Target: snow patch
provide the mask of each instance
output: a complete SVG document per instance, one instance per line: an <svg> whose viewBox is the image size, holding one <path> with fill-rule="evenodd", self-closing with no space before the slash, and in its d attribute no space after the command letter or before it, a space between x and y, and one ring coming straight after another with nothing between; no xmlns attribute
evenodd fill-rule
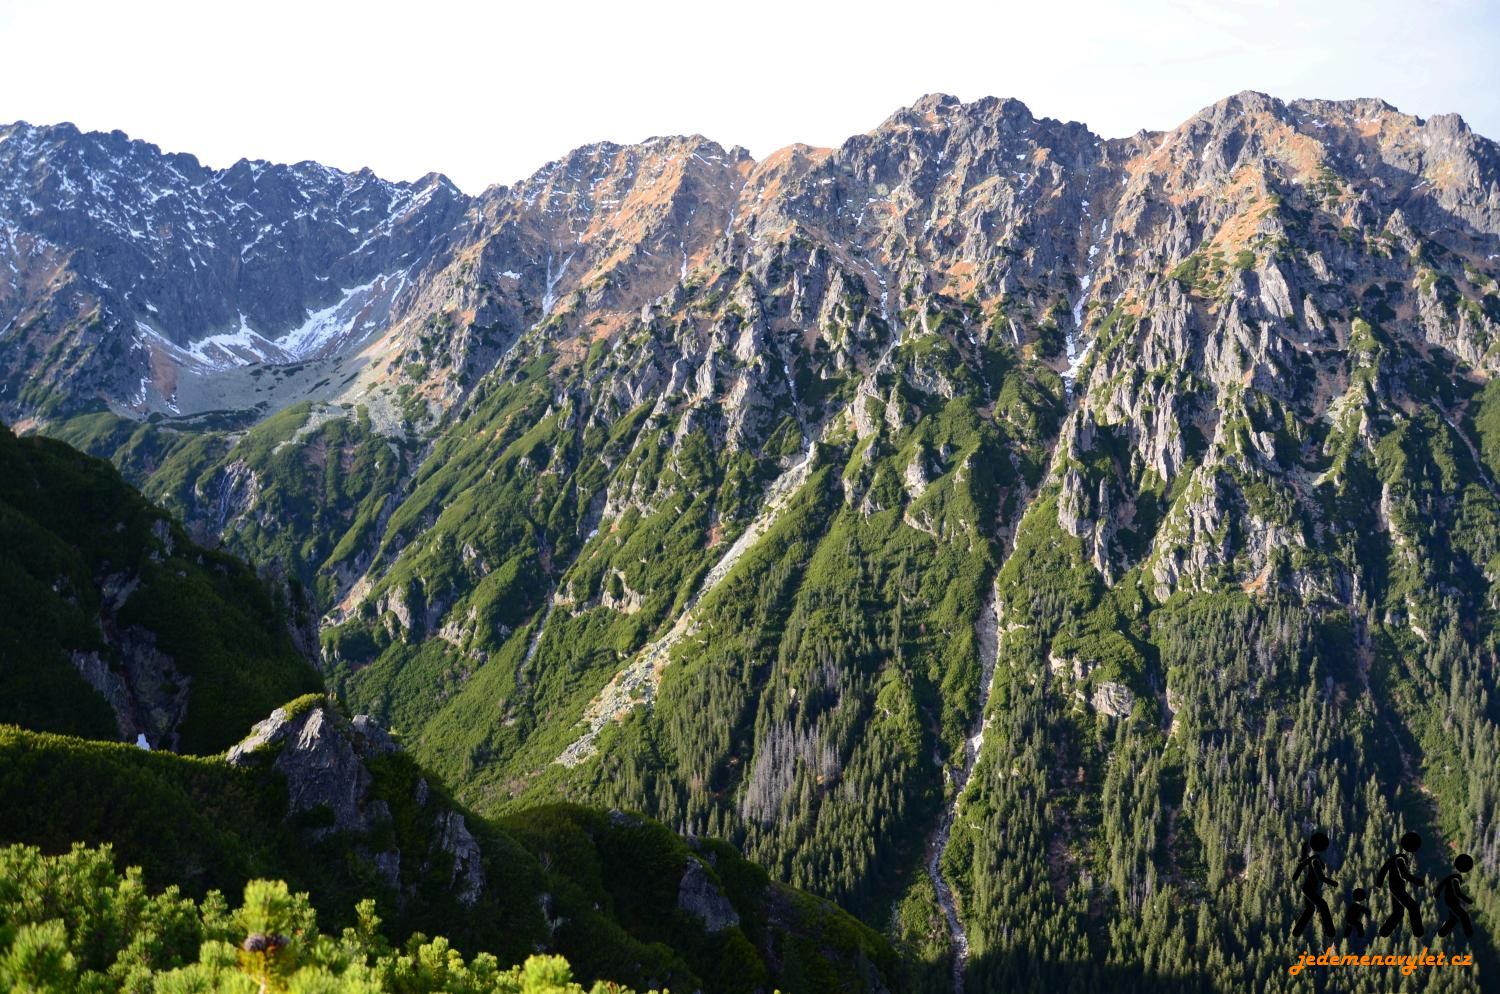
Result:
<svg viewBox="0 0 1500 994"><path fill-rule="evenodd" d="M1100 224L1095 237L1088 249L1085 273L1081 278L1079 292L1071 307L1072 325L1066 337L1066 347L1068 366L1062 376L1067 396L1071 399L1079 370L1090 353L1093 344L1092 340L1080 347L1079 342L1083 328L1084 312L1093 278L1095 261L1102 242L1108 231L1109 219L1105 218Z"/></svg>
<svg viewBox="0 0 1500 994"><path fill-rule="evenodd" d="M556 303L555 288L562 278L575 254L571 252L554 274L552 263L552 256L549 252L547 281L542 303L542 309L543 317L549 316Z"/></svg>
<svg viewBox="0 0 1500 994"><path fill-rule="evenodd" d="M219 369L262 362L291 362L293 357L279 349L273 341L250 327L246 317L241 311L238 316L239 324L235 330L208 336L193 343L185 349L191 360L202 366Z"/></svg>
<svg viewBox="0 0 1500 994"><path fill-rule="evenodd" d="M342 290L341 298L331 305L308 313L302 324L274 338L252 327L243 311L238 314L238 326L229 331L208 335L182 347L154 328L137 320L138 341L162 349L182 364L214 370L219 370L257 363L291 363L314 357L333 343L366 331L387 316L392 302L407 283L406 272L375 277L370 283ZM157 309L146 302L145 307L154 314Z"/></svg>
<svg viewBox="0 0 1500 994"><path fill-rule="evenodd" d="M405 282L405 274L394 277L383 275L361 286L343 290L343 296L337 303L315 312L310 312L305 323L276 340L276 346L298 358L309 356L342 335L355 331L361 315L373 296L380 291L388 291L392 297Z"/></svg>

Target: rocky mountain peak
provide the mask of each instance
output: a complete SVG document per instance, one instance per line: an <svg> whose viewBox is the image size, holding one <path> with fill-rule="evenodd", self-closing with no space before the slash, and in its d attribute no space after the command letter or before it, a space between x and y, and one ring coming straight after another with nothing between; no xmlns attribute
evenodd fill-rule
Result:
<svg viewBox="0 0 1500 994"><path fill-rule="evenodd" d="M896 111L869 134L876 134L900 130L942 129L964 121L973 122L982 120L999 123L1012 130L1023 130L1038 122L1027 105L1018 99L987 96L968 103L953 95L944 93L931 93L923 96L909 106Z"/></svg>
<svg viewBox="0 0 1500 994"><path fill-rule="evenodd" d="M0 282L0 328L27 327L29 343L69 343L53 351L54 362L27 374L59 404L64 395L140 412L200 410L219 389L199 392L199 380L255 363L292 363L329 354L385 325L383 317L449 233L467 200L447 179L434 174L416 183L388 183L366 171L350 175L310 162L282 166L244 159L225 170L206 169L191 155L163 155L156 146L120 135L13 124L0 144L0 254L9 273ZM22 387L13 352L7 358L9 396Z"/></svg>
<svg viewBox="0 0 1500 994"><path fill-rule="evenodd" d="M1018 102L927 97L830 149L793 145L756 161L695 136L578 148L517 185L443 207L442 184L407 189L367 251L318 256L321 226L300 197L346 199L375 180L243 166L239 197L282 189L282 258L290 282L333 272L372 282L328 322L327 354L289 354L198 375L197 406L186 405L189 360L165 350L125 404L102 377L132 361L110 324L135 305L88 290L90 248L13 223L0 405L113 455L205 534L301 579L324 617L320 660L343 697L402 722L402 736L493 810L564 791L611 808L657 808L687 833L730 836L791 879L815 882L885 922L901 900L921 927L945 923L957 960L965 929L1003 949L1010 912L970 895L1020 891L1104 934L1174 894L1222 893L1283 850L1308 782L1284 771L1347 764L1375 736L1418 739L1492 692L1500 463L1500 234L1494 144L1453 119L1418 120L1378 101L1286 101L1245 91L1166 131L1104 141L1081 124L1037 118ZM399 754L364 756L329 708L315 727L291 714L265 733L320 770L397 764ZM726 925L705 866L673 881L679 910ZM1137 822L1099 816L1093 799L1134 806L1124 775L1155 785ZM231 407L237 419L131 420L174 396L184 411ZM1349 799L1403 765L1385 756L1338 785ZM1038 858L964 867L962 854L1008 845ZM346 822L413 794L359 795ZM1444 825L1479 810L1460 797L1439 813ZM1265 797L1264 817L1240 824L1244 796ZM1270 764L1258 743L1300 743Z"/></svg>

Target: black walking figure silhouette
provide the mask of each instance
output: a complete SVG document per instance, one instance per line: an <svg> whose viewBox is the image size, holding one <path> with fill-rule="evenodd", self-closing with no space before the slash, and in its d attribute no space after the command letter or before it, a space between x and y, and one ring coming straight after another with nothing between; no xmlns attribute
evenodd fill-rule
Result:
<svg viewBox="0 0 1500 994"><path fill-rule="evenodd" d="M1364 902L1366 898L1366 891L1362 888L1355 888L1352 894L1352 898L1345 908L1343 937L1347 938L1354 934L1362 937L1366 934L1371 910Z"/></svg>
<svg viewBox="0 0 1500 994"><path fill-rule="evenodd" d="M1410 928L1414 937L1420 938L1426 933L1421 921L1418 903L1407 890L1407 883L1419 888L1424 886L1423 881L1412 872L1410 855L1421 849L1422 839L1416 832L1407 832L1400 841L1401 849L1386 860L1376 878L1375 885L1380 886L1385 880L1393 903L1393 909L1380 928L1379 933L1382 937L1390 936L1399 925L1404 910L1409 920Z"/></svg>
<svg viewBox="0 0 1500 994"><path fill-rule="evenodd" d="M1447 936L1457 923L1462 925L1465 936L1473 936L1473 925L1470 916L1464 909L1464 904L1473 904L1473 899L1463 891L1461 886L1463 875L1473 869L1473 861L1471 855L1463 854L1455 858L1454 867L1457 872L1446 877L1437 885L1436 894L1441 897L1449 912L1448 916L1438 930L1438 936Z"/></svg>
<svg viewBox="0 0 1500 994"><path fill-rule="evenodd" d="M1326 867L1320 855L1328 848L1329 840L1326 834L1319 832L1303 843L1301 857L1293 874L1293 880L1303 877L1300 889L1304 896L1304 908L1293 929L1293 936L1300 936L1310 922L1315 910L1319 915L1325 934L1332 936L1334 929L1330 908L1321 895L1323 883L1334 884L1336 880L1326 875Z"/></svg>

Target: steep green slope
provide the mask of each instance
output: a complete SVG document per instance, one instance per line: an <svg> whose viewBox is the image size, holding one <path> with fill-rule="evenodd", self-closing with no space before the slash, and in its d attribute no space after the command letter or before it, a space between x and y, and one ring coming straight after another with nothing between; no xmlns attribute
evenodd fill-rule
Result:
<svg viewBox="0 0 1500 994"><path fill-rule="evenodd" d="M608 977L637 984L750 992L776 986L788 991L865 990L893 984L899 971L884 940L831 905L778 885L724 842L686 842L658 824L635 817L554 805L518 812L494 824L471 816L465 819L480 848L486 884L476 902L465 901L451 883L449 862L433 857L450 803L409 757L399 751L371 764L374 797L389 808L390 823L373 834L320 834L318 811L289 816L285 782L265 769L232 767L219 758L194 758L0 726L0 791L25 801L0 810L0 839L62 853L75 843L110 845L121 863L140 866L149 887L179 886L185 894L239 893L250 879L275 876L312 895L327 931L355 924L354 907L367 898L398 933L443 934L460 949L495 953L504 962L517 962L539 947L564 953L583 977ZM369 852L388 849L401 853L400 890L383 881ZM706 905L684 900L682 890L706 896ZM695 891L682 881L702 881Z"/></svg>
<svg viewBox="0 0 1500 994"><path fill-rule="evenodd" d="M78 416L49 429L50 435L115 463L149 497L188 523L195 537L264 567L272 566L297 579L322 608L363 569L383 516L408 472L409 447L373 432L366 410L300 402L241 432L203 417L167 425L160 418L143 424L106 413ZM243 512L246 501L254 504L254 514Z"/></svg>
<svg viewBox="0 0 1500 994"><path fill-rule="evenodd" d="M27 843L56 854L76 844L110 845L123 863L141 867L149 887L180 887L186 894L237 893L257 877L278 877L313 894L329 930L355 924L354 907L367 900L400 932L439 933L462 948L517 962L536 949L562 950L582 975L677 988L751 992L891 989L900 983L900 968L884 939L831 904L776 883L725 842L684 839L646 818L553 804L512 811L500 822L481 819L456 807L438 782L374 725L342 716L331 702L309 693L280 708L226 756L198 757L0 724L0 795L17 800L0 810L0 841ZM6 657L14 688L27 688L69 670L63 649L92 610L120 627L162 620L133 603L176 575L175 628L157 641L164 650L200 649L191 677L190 721L214 728L225 742L241 740L245 675L208 651L223 646L203 633L244 640L235 648L249 659L291 648L271 599L249 568L227 555L194 548L168 516L150 507L106 465L48 439L18 439L0 435L4 519L20 564L7 635L30 652ZM85 683L71 688L58 677L51 699L34 692L6 700L20 720L112 737L119 731L107 706L88 711L95 694ZM132 570L124 605L100 613L97 576ZM37 590L36 576L72 568L74 590L58 582L50 600ZM264 611L259 642L238 628L248 608ZM302 684L317 677L294 654ZM16 937L0 919L0 945ZM128 925L145 942L149 927Z"/></svg>
<svg viewBox="0 0 1500 994"><path fill-rule="evenodd" d="M0 572L0 719L42 729L105 737L145 735L153 745L171 745L186 752L215 752L236 740L245 727L283 700L319 686L319 678L292 642L293 615L308 611L289 590L275 597L243 562L192 544L177 524L138 495L111 466L49 439L17 437L0 427L0 547L5 548L6 568Z"/></svg>
<svg viewBox="0 0 1500 994"><path fill-rule="evenodd" d="M1433 244L1333 226L1340 204L1287 181L1269 206L1253 207L1263 226L1286 223L1291 244L1252 241L1237 275L1207 252L1169 274L1182 285L1130 292L1097 333L1085 400L1065 425L1056 456L996 584L1004 625L984 751L942 864L957 893L971 953L970 984L1019 989L1277 990L1299 953L1333 944L1352 952L1403 953L1413 941L1288 935L1302 902L1293 876L1299 842L1317 829L1331 835L1336 900L1362 885L1381 919L1390 905L1372 881L1407 829L1428 840L1415 859L1422 875L1441 880L1460 851L1491 868L1497 855L1495 775L1500 768L1500 717L1495 706L1500 659L1500 494L1485 449L1494 412L1493 326L1478 322L1455 286L1445 302L1433 287L1467 265ZM1355 293L1349 284L1324 283L1318 300L1336 330L1275 320L1272 302L1250 295L1352 242L1361 266L1395 277ZM1477 971L1430 971L1409 981L1416 990L1481 990L1500 969L1494 936L1433 938L1431 895L1423 895L1431 948L1476 955ZM1162 342L1183 328L1196 329L1206 357L1190 372ZM1327 990L1382 991L1392 982L1375 971L1316 978ZM1489 368L1477 369L1456 354L1472 347L1437 336L1471 333ZM1492 915L1499 906L1492 875L1473 882L1480 910ZM1280 328L1300 349L1252 339ZM1209 358L1225 342L1229 363Z"/></svg>
<svg viewBox="0 0 1500 994"><path fill-rule="evenodd" d="M324 635L335 683L352 700L390 718L420 755L482 810L508 810L562 793L585 802L651 810L682 831L729 836L782 879L832 897L882 925L893 900L923 885L923 847L944 796L944 769L932 757L959 754L981 687L975 620L997 557L996 536L1042 473L1043 441L1055 427L1061 392L1057 376L986 329L970 344L960 302L939 296L925 305L944 332L912 336L902 352L911 377L954 386L949 401L892 374L875 379L859 399L875 413L833 420L809 450L793 417L771 414L761 451L715 449L711 430L689 428L703 416L686 399L628 411L601 430L596 393L628 359L606 357L563 372L562 405L538 371L551 350L517 359L514 382L481 387L463 420L437 441L408 498L390 518L392 563L354 616ZM662 669L642 668L640 689L617 700L611 717L581 751L579 726L619 674L651 656L657 644ZM777 476L790 482L769 511L760 503ZM458 619L438 634L423 617ZM572 749L585 761L572 767L554 762ZM706 320L735 320L723 305ZM993 382L972 375L970 360Z"/></svg>
<svg viewBox="0 0 1500 994"><path fill-rule="evenodd" d="M460 253L420 292L420 318L385 340L373 374L340 406L294 407L250 428L179 421L136 428L94 416L58 427L117 460L208 536L277 561L316 590L327 677L347 700L382 717L474 809L504 817L555 797L641 810L686 833L728 836L777 878L835 898L897 941L932 990L963 983L998 989L1220 990L1287 985L1296 847L1316 827L1331 832L1339 880L1364 884L1406 826L1425 834L1424 874L1472 852L1484 909L1500 865L1495 624L1500 582L1500 214L1500 149L1449 115L1422 121L1375 101L1280 101L1246 92L1209 107L1170 132L1108 141L1005 101L929 97L833 150L789 149L751 166L696 143L583 149L484 204ZM1428 971L1407 982L1418 990L1462 989L1473 976ZM503 352L488 370L470 363L478 337ZM1478 937L1483 977L1495 973L1492 939Z"/></svg>

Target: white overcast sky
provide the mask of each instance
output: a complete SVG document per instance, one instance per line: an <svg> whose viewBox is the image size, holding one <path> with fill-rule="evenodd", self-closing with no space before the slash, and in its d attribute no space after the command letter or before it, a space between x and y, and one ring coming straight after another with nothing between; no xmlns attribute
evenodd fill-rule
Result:
<svg viewBox="0 0 1500 994"><path fill-rule="evenodd" d="M1029 3L737 1L465 3L437 0L349 3L195 0L0 0L0 121L72 122L86 129L119 130L222 167L242 157L287 161L314 159L348 170L367 165L390 179L410 179L437 169L468 191L516 181L573 147L601 139L628 142L659 134L698 133L762 156L790 142L836 145L928 92L1019 97L1038 115L1083 121L1107 137L1169 127L1223 96L1248 88L1287 98L1378 96L1413 114L1458 111L1480 133L1500 139L1500 4L1493 0L1307 0L1303 2L1034 0Z"/></svg>

